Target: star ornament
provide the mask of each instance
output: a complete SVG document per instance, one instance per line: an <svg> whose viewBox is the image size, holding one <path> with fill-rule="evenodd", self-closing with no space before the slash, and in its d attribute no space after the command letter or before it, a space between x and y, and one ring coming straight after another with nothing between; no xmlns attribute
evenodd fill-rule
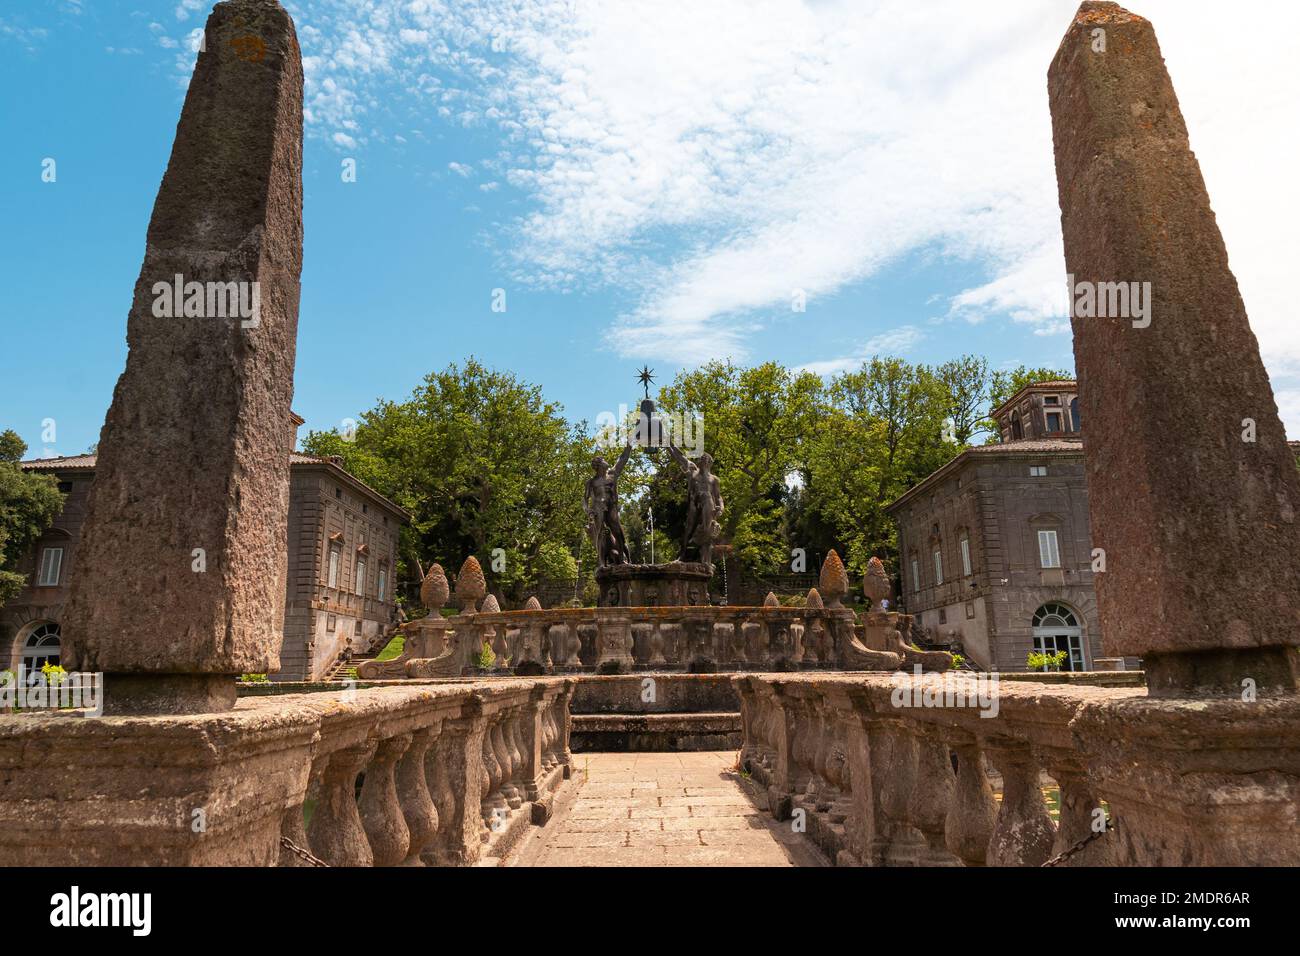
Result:
<svg viewBox="0 0 1300 956"><path fill-rule="evenodd" d="M653 370L649 369L648 366L644 366L638 375L638 379L645 389L645 394L648 399L649 386L654 382Z"/></svg>

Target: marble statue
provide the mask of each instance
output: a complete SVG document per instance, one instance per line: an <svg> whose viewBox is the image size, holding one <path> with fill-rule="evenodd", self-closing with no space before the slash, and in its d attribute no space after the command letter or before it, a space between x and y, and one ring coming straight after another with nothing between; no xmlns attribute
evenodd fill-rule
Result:
<svg viewBox="0 0 1300 956"><path fill-rule="evenodd" d="M594 476L587 480L584 493L584 509L588 518L587 528L596 554L598 568L626 563L628 559L627 547L619 515L617 482L627 464L633 448L629 441L612 470L602 456L593 459Z"/></svg>
<svg viewBox="0 0 1300 956"><path fill-rule="evenodd" d="M693 545L699 549L699 563L711 566L711 548L721 533L720 519L724 510L718 479L711 471L713 459L707 452L699 456L698 463L692 462L670 440L668 447L670 455L687 476L688 490L688 505L683 544L683 552Z"/></svg>

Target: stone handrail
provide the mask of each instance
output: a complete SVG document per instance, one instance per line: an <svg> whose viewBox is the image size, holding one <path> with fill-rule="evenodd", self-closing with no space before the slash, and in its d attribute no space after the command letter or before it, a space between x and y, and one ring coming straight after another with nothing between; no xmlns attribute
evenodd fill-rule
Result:
<svg viewBox="0 0 1300 956"><path fill-rule="evenodd" d="M756 606L688 607L564 608L468 613L448 618L423 619L406 625L408 646L402 657L386 662L364 662L357 671L362 679L451 676L471 671L484 644L515 673L534 674L591 670L675 668L680 669L768 670L829 669L892 670L919 652L898 645L897 614L867 615L866 633L882 636L869 646L854 636L855 614L847 608ZM943 653L927 655L927 667L939 665L929 657L951 659Z"/></svg>
<svg viewBox="0 0 1300 956"><path fill-rule="evenodd" d="M841 865L1041 865L1061 854L1074 865L1300 865L1300 698L1283 696L1251 702L1222 699L1152 699L1144 689L1065 687L1018 682L998 684L968 675L801 675L737 675L745 737L741 765L768 789L770 810L777 819L798 818L811 838ZM1060 787L1059 824L1052 822L1041 790L1044 773ZM1002 777L1002 801L996 800L987 769L990 764ZM976 696L976 706L966 706L956 694Z"/></svg>
<svg viewBox="0 0 1300 956"><path fill-rule="evenodd" d="M0 783L0 865L177 864L312 865L312 857L333 866L464 865L505 854L529 829L549 817L552 792L571 772L569 703L575 682L562 678L493 680L245 698L229 713L183 717L84 717L66 712L0 716L0 767L11 770ZM39 755L30 744L38 738L44 745ZM31 820L46 821L35 832Z"/></svg>

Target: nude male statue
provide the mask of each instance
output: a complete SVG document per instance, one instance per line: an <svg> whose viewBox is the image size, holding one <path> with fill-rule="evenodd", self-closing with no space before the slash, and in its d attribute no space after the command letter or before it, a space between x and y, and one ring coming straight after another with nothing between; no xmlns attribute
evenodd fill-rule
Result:
<svg viewBox="0 0 1300 956"><path fill-rule="evenodd" d="M597 567L626 563L628 558L626 542L619 515L617 482L627 463L633 448L629 441L612 471L603 457L596 457L592 463L595 474L585 483L584 498L584 509L588 517L587 529L597 556Z"/></svg>
<svg viewBox="0 0 1300 956"><path fill-rule="evenodd" d="M683 546L683 552L692 545L698 546L700 563L710 565L712 544L721 534L720 519L724 510L718 478L710 472L714 461L708 453L701 454L697 463L691 462L670 440L668 447L670 455L687 476L688 490L688 505Z"/></svg>

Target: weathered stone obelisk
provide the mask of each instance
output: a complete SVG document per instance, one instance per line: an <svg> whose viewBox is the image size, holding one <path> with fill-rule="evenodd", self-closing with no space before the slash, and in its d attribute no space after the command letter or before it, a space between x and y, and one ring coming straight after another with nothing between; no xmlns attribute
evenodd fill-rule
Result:
<svg viewBox="0 0 1300 956"><path fill-rule="evenodd" d="M82 670L105 672L107 712L201 712L230 708L235 700L234 674L277 670L285 589L289 456L294 438L290 419L301 272L302 66L293 22L276 0L230 0L217 4L209 19L148 230L146 251L126 329L129 355L98 443L98 462L64 628L71 664Z"/></svg>
<svg viewBox="0 0 1300 956"><path fill-rule="evenodd" d="M1205 186L1151 23L1113 3L1084 2L1049 69L1049 90L1067 269L1080 297L1098 289L1097 304L1109 299L1109 318L1071 313L1085 438L1093 546L1105 550L1105 572L1095 575L1103 640L1108 656L1142 656L1152 695L1241 694L1246 680L1263 692L1296 691L1300 634L1300 480ZM1145 317L1114 315L1123 290L1100 283L1149 283L1151 312Z"/></svg>

